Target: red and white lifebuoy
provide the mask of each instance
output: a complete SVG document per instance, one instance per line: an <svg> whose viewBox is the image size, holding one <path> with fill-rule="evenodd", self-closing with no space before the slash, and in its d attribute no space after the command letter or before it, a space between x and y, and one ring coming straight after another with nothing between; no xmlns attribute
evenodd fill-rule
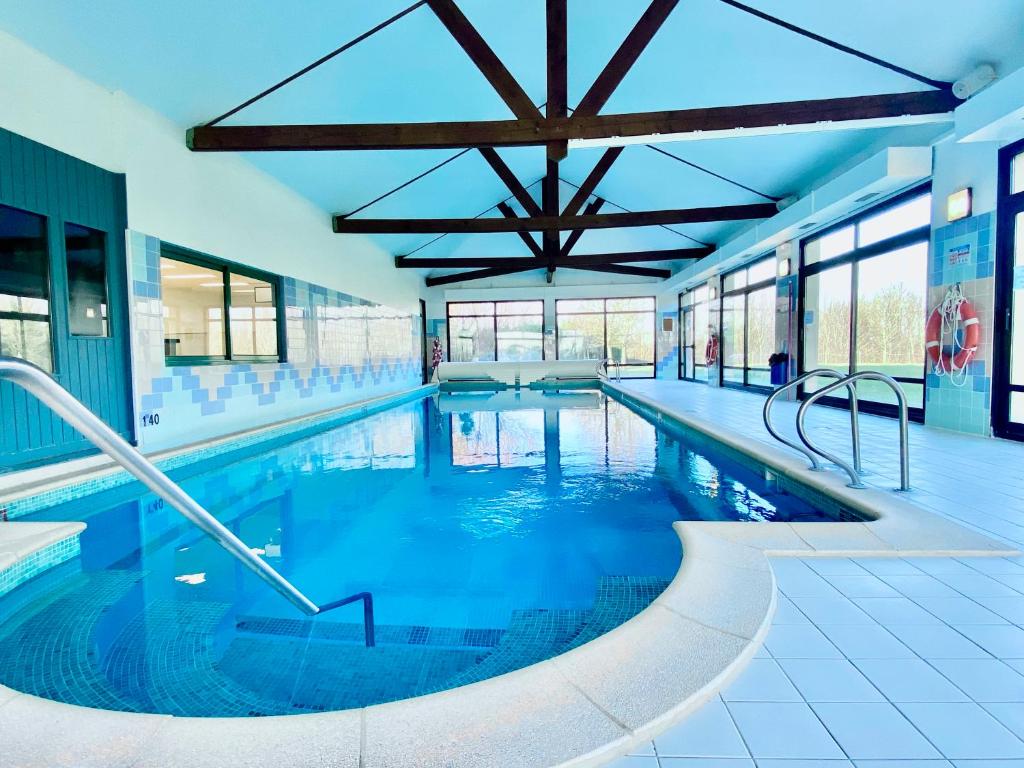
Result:
<svg viewBox="0 0 1024 768"><path fill-rule="evenodd" d="M958 343L954 332L953 347L955 354L943 348L944 315L940 307L936 307L929 317L926 327L926 348L929 360L939 372L956 372L964 369L976 353L980 337L980 323L976 312L968 300L964 299L958 302L957 312L959 317L959 325L963 330L963 341Z"/></svg>
<svg viewBox="0 0 1024 768"><path fill-rule="evenodd" d="M705 363L709 366L716 362L718 354L718 338L714 335L709 335L705 350Z"/></svg>

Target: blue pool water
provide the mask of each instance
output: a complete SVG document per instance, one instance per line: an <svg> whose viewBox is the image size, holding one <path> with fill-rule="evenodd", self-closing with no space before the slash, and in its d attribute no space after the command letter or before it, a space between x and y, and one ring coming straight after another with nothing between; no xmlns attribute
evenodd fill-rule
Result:
<svg viewBox="0 0 1024 768"><path fill-rule="evenodd" d="M308 620L160 501L134 484L49 510L31 519L86 521L79 558L49 572L0 599L0 683L37 695L84 706L195 716L286 714L362 706L455 687L546 659L605 633L643 609L663 590L678 568L682 552L671 523L678 520L833 520L780 488L757 466L683 430L663 430L623 404L594 391L442 395L407 404L335 429L172 473L192 495L317 603L369 590L375 602L377 647L365 648L360 603Z"/></svg>

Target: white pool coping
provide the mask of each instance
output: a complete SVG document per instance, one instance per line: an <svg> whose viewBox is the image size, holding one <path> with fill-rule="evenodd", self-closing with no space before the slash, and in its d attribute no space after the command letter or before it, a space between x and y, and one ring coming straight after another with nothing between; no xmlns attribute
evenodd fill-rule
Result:
<svg viewBox="0 0 1024 768"><path fill-rule="evenodd" d="M0 687L0 763L27 766L173 767L234 766L343 766L352 768L481 767L597 766L630 750L686 716L734 678L761 646L775 610L776 588L768 556L1014 556L1019 552L882 491L848 489L836 473L810 472L799 459L759 444L746 444L740 436L631 392L622 393L757 459L779 473L818 490L875 519L862 523L676 522L684 558L669 587L643 612L605 635L552 659L500 676L452 690L386 704L336 712L255 718L188 718L96 710L54 702ZM0 536L12 528L29 523L0 523Z"/></svg>

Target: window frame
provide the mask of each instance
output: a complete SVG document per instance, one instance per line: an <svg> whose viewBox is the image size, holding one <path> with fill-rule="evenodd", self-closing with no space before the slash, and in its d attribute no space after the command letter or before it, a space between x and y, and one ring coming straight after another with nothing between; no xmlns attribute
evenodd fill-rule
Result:
<svg viewBox="0 0 1024 768"><path fill-rule="evenodd" d="M608 334L608 315L628 314L639 314L648 310L608 310L608 302L633 299L647 299L653 303L652 313L652 328L653 351L651 363L621 363L617 367L622 369L651 367L652 372L650 376L631 376L623 378L646 379L655 379L657 374L658 346L658 335L657 300L654 295L635 296L559 298L555 300L555 343L556 359L561 359L559 342L560 336L558 303L565 301L601 301L603 307L602 311L578 312L566 312L565 315L580 315L601 316L603 320L603 349L604 359L609 359Z"/></svg>
<svg viewBox="0 0 1024 768"><path fill-rule="evenodd" d="M991 406L991 423L995 437L1024 441L1024 428L1020 423L1011 420L1011 396L1015 393L1024 393L1024 386L1012 383L1013 343L1014 339L1013 324L1015 312L1024 311L1024 308L1014 308L1014 288L1016 216L1024 210L1024 191L1013 192L1013 161L1024 153L1024 139L1008 144L1000 149L998 163L998 188L996 213L995 272L995 286L992 395Z"/></svg>
<svg viewBox="0 0 1024 768"><path fill-rule="evenodd" d="M451 306L467 304L490 304L493 310L490 314L458 315L454 317L491 318L494 343L494 357L492 362L539 362L537 361L514 361L498 359L498 335L497 322L499 317L533 317L534 313L503 315L498 316L496 304L530 304L541 303L541 356L540 361L544 361L546 357L545 343L546 327L546 320L543 299L485 300L478 300L446 301L446 338L449 361L458 362L452 360L451 328L452 322Z"/></svg>
<svg viewBox="0 0 1024 768"><path fill-rule="evenodd" d="M719 357L721 361L719 367L719 382L722 387L768 392L772 390L773 386L750 383L750 371L770 372L770 366L751 366L749 358L749 294L777 285L777 270L773 268L770 276L755 283L745 281L741 287L724 290L726 280L729 276L743 272L749 273L750 268L769 262L777 262L776 252L772 251L720 276L723 289L720 294L719 329ZM725 298L743 295L743 356L742 381L726 381L725 370L737 370L737 366L725 366L726 339L724 334Z"/></svg>
<svg viewBox="0 0 1024 768"><path fill-rule="evenodd" d="M161 241L160 246L160 257L220 272L223 280L224 326L224 355L176 356L165 355L165 364L169 367L181 366L222 365L257 363L287 363L286 315L282 300L284 293L282 276ZM274 306L278 353L274 355L234 355L232 349L230 324L231 296L230 273L269 283L271 287ZM161 274L161 301L163 301Z"/></svg>
<svg viewBox="0 0 1024 768"><path fill-rule="evenodd" d="M48 326L50 364L47 372L56 377L60 375L54 313L55 282L53 252L54 244L52 240L53 232L51 228L54 223L53 218L33 210L3 203L0 203L1 207L39 218L42 222L43 242L43 257L46 270L47 314L19 312L4 310L0 311L0 319L20 321L46 322ZM21 360L26 358L16 358Z"/></svg>
<svg viewBox="0 0 1024 768"><path fill-rule="evenodd" d="M113 334L111 319L111 288L110 279L111 275L110 240L109 234L104 230L81 224L69 219L61 221L62 227L62 240L63 262L66 277L65 281L65 304L68 309L69 316L68 323L68 333L71 337L83 339L110 339ZM67 246L68 233L66 229L69 225L101 234L103 241L104 271L104 287L107 310L107 316L104 321L106 328L106 334L76 334L71 329L70 313L71 307L71 281L69 269L69 256Z"/></svg>
<svg viewBox="0 0 1024 768"><path fill-rule="evenodd" d="M931 248L931 221L919 227L861 247L859 224L918 197L932 194L932 183L930 179L925 182L843 219L801 239L798 302L798 323L799 375L805 374L805 299L807 279L830 269L848 264L851 265L850 319L848 368L852 372L856 372L859 272L859 262L922 243ZM854 226L854 249L830 259L807 265L805 254L808 244L833 232L850 226ZM899 410L897 405L861 399L858 406L861 411L878 415L895 417ZM923 351L921 361L921 377L892 376L898 383L921 384L923 394L927 389L927 352ZM921 407L909 406L908 413L910 420L923 423L927 397L923 395ZM848 399L826 395L817 402L841 408L849 408ZM805 386L800 384L797 396L802 400L810 395ZM927 302L928 278L926 266L924 290Z"/></svg>
<svg viewBox="0 0 1024 768"><path fill-rule="evenodd" d="M691 345L686 345L685 326L688 316L692 316L694 320L694 336L696 336L696 311L698 306L707 305L710 317L710 306L712 302L708 288L707 283L701 283L678 293L679 310L678 315L677 346L679 350L678 369L678 379L695 383L708 384L706 363L702 363L698 366L696 354L697 350L695 342ZM685 376L685 349L692 349L694 374L699 366L705 369L705 375L703 379L695 376L691 377ZM703 289L706 297L701 301L696 300L696 294ZM684 296L693 296L689 304L683 304Z"/></svg>

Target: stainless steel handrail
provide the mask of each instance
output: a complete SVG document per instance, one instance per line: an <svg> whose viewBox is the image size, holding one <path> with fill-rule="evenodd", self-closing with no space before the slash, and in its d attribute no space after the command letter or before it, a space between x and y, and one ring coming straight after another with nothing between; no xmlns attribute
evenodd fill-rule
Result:
<svg viewBox="0 0 1024 768"><path fill-rule="evenodd" d="M364 600L364 593L320 606L310 600L272 567L253 553L250 548L193 499L182 489L66 390L46 372L31 363L12 357L0 356L0 380L7 380L25 389L46 405L103 452L178 511L271 587L306 614L312 616L361 598L367 608L367 645L373 645L372 600Z"/></svg>
<svg viewBox="0 0 1024 768"><path fill-rule="evenodd" d="M818 459L818 454L813 449L805 447L786 438L776 431L772 424L770 416L772 407L774 403L782 393L814 377L830 377L839 380L845 376L832 369L815 369L800 376L775 389L767 398L763 408L763 421L768 432L776 439L791 448L804 454L810 460L812 470L818 471L824 469ZM851 417L851 433L854 467L858 473L862 473L858 410L858 400L855 386L851 383L848 387Z"/></svg>
<svg viewBox="0 0 1024 768"><path fill-rule="evenodd" d="M612 379L608 373L610 365L614 365L616 369L615 381L621 382L621 363L610 358L605 358L602 362L604 369L605 378Z"/></svg>
<svg viewBox="0 0 1024 768"><path fill-rule="evenodd" d="M898 382L891 377L877 371L863 371L846 376L838 381L818 389L803 402L798 410L796 424L798 434L802 442L811 450L845 470L851 479L850 487L863 488L859 471L839 458L813 445L806 436L804 424L807 410L819 399L844 386L854 386L857 381L864 380L880 381L888 385L895 393L899 407L899 428L901 479L900 491L910 491L909 444L909 410L906 396Z"/></svg>

